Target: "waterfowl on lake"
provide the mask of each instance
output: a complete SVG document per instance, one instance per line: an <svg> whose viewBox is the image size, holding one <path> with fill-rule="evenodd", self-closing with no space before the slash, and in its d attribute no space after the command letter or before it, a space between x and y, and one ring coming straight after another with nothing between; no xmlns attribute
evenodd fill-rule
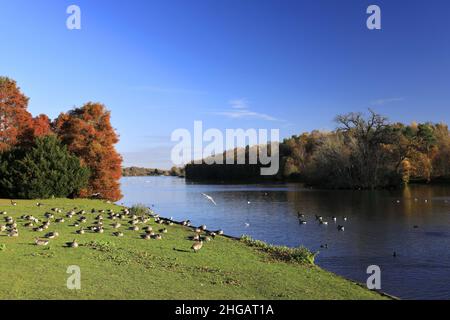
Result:
<svg viewBox="0 0 450 320"><path fill-rule="evenodd" d="M339 232L340 231L344 231L345 230L344 226L340 225L339 224L337 228Z"/></svg>
<svg viewBox="0 0 450 320"><path fill-rule="evenodd" d="M200 241L196 242L192 245L191 249L196 253L202 249L203 245L203 241Z"/></svg>
<svg viewBox="0 0 450 320"><path fill-rule="evenodd" d="M320 247L320 248L327 249L328 249L328 244L322 244Z"/></svg>
<svg viewBox="0 0 450 320"><path fill-rule="evenodd" d="M47 246L49 244L49 240L42 240L38 238L35 238L35 244L38 246Z"/></svg>
<svg viewBox="0 0 450 320"><path fill-rule="evenodd" d="M347 217L343 217L343 221L347 221L348 220Z"/></svg>
<svg viewBox="0 0 450 320"><path fill-rule="evenodd" d="M307 224L307 221L303 220L300 219L299 222L300 225L304 225Z"/></svg>
<svg viewBox="0 0 450 320"><path fill-rule="evenodd" d="M326 221L320 220L320 224L323 225L328 225L328 222Z"/></svg>
<svg viewBox="0 0 450 320"><path fill-rule="evenodd" d="M337 217L333 216L332 219L334 222L337 222Z"/></svg>

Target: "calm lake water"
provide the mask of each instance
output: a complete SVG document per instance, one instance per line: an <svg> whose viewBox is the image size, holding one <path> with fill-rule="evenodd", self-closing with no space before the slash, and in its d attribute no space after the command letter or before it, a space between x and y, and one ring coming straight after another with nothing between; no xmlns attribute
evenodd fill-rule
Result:
<svg viewBox="0 0 450 320"><path fill-rule="evenodd" d="M403 190L391 191L330 191L305 189L300 184L249 184L241 185L192 183L179 178L165 177L135 177L122 179L122 189L125 196L122 202L127 205L139 203L151 206L164 217L171 217L178 221L189 219L196 225L206 224L209 230L224 229L227 234L235 236L246 234L269 243L294 247L302 245L314 251L321 251L316 260L318 265L337 274L365 283L368 276L366 272L368 265L378 265L381 269L382 291L406 299L450 299L450 186L411 186ZM305 214L306 225L299 225L297 211ZM314 215L322 215L329 225L319 225ZM217 207L203 197L202 192L211 195L217 203ZM344 233L337 230L337 224L345 225ZM338 219L336 224L331 220L334 215ZM320 248L328 243L328 249ZM397 257L392 257L395 250Z"/></svg>

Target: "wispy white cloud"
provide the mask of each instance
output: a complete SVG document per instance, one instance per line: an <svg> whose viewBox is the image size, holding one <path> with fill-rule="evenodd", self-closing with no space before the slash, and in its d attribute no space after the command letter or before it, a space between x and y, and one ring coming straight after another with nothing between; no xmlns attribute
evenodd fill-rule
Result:
<svg viewBox="0 0 450 320"><path fill-rule="evenodd" d="M231 100L229 103L231 107L231 108L236 109L248 109L248 101L244 98L240 99Z"/></svg>
<svg viewBox="0 0 450 320"><path fill-rule="evenodd" d="M401 97L397 97L399 98L391 98L379 99L371 102L371 105L375 106L379 106L394 102L398 102L406 100L405 99Z"/></svg>
<svg viewBox="0 0 450 320"><path fill-rule="evenodd" d="M269 121L283 121L267 114L257 112L250 110L248 101L244 98L236 99L229 101L230 109L225 111L218 112L214 112L214 114L234 119L238 119L249 118L257 119Z"/></svg>
<svg viewBox="0 0 450 320"><path fill-rule="evenodd" d="M171 88L155 86L151 86L147 85L149 86L140 86L134 87L135 90L142 91L143 91L166 94L182 94L199 95L203 95L208 93L205 91L195 90L180 88Z"/></svg>

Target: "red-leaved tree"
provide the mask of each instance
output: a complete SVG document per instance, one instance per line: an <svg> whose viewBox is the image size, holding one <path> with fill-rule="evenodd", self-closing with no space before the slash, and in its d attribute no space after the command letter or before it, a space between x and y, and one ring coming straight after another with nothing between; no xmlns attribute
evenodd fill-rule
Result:
<svg viewBox="0 0 450 320"><path fill-rule="evenodd" d="M20 143L21 137L26 134L32 128L33 122L32 115L27 111L28 101L29 100L21 91L14 80L12 80L6 77L0 77L0 153Z"/></svg>
<svg viewBox="0 0 450 320"><path fill-rule="evenodd" d="M67 113L63 113L55 120L54 129L61 141L67 146L70 151L81 159L82 163L90 169L91 173L88 189L81 192L80 196L89 196L97 194L102 198L117 201L122 197L119 180L122 173L122 158L116 150L115 145L119 140L118 136L112 126L110 120L110 112L106 110L104 105L97 103L87 103L83 107L73 109Z"/></svg>

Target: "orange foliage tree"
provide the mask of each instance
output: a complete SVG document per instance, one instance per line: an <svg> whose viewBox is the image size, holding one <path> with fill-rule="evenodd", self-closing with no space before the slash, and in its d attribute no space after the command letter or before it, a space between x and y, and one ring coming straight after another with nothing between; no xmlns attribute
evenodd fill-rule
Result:
<svg viewBox="0 0 450 320"><path fill-rule="evenodd" d="M26 135L32 126L33 122L32 116L27 110L28 103L29 99L21 92L15 81L5 77L0 77L0 152L7 150L21 142L21 136Z"/></svg>
<svg viewBox="0 0 450 320"><path fill-rule="evenodd" d="M55 121L54 128L58 136L71 152L80 158L83 164L90 168L91 174L88 189L81 192L80 196L90 196L96 194L101 198L116 201L122 197L119 180L122 173L122 158L116 150L115 145L119 140L118 136L112 126L110 120L110 112L106 110L104 105L97 103L87 103L83 107L74 109L66 113L62 113Z"/></svg>

